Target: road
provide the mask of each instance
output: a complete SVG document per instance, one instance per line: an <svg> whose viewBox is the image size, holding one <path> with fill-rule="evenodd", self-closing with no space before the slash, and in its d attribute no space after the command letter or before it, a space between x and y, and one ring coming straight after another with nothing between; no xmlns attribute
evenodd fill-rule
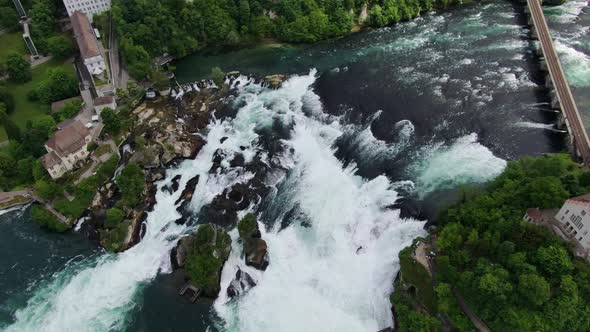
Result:
<svg viewBox="0 0 590 332"><path fill-rule="evenodd" d="M527 2L542 49L562 110L566 120L569 125L570 133L573 139L574 148L578 150L582 158L583 162L587 167L590 166L590 141L575 102L553 43L545 17L539 0L527 0Z"/></svg>

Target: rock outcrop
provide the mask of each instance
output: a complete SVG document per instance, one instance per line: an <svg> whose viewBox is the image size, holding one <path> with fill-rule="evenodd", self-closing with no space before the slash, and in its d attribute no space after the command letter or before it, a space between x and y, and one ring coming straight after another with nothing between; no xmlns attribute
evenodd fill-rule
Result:
<svg viewBox="0 0 590 332"><path fill-rule="evenodd" d="M222 268L230 253L231 249L231 238L226 231L221 228L213 226L209 224L205 224L200 226L195 234L185 237L179 241L176 247L171 254L171 262L174 269L183 268L188 278L195 286L202 290L202 294L207 297L216 298L220 290L220 280Z"/></svg>
<svg viewBox="0 0 590 332"><path fill-rule="evenodd" d="M231 282L227 289L227 296L232 297L238 296L243 294L249 290L256 285L256 284L252 277L247 273L238 268L238 269L234 278Z"/></svg>
<svg viewBox="0 0 590 332"><path fill-rule="evenodd" d="M238 225L238 230L243 247L246 265L251 266L259 270L265 270L269 264L268 255L268 249L266 241L261 239L261 235L255 216L251 214L248 214L242 219Z"/></svg>

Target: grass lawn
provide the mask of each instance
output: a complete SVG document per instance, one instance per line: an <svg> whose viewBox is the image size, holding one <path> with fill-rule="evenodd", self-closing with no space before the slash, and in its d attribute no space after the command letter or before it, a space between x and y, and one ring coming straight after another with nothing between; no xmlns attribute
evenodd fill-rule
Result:
<svg viewBox="0 0 590 332"><path fill-rule="evenodd" d="M38 83L46 79L51 68L61 67L75 76L73 64L69 63L65 63L60 60L53 59L32 69L32 80L23 84L18 84L9 82L7 86L9 90L13 95L15 100L15 110L10 116L13 121L21 128L24 129L27 121L32 120L47 115L50 107L39 102L35 102L28 100L27 93L35 88ZM0 132L0 141L6 140L6 134L3 126Z"/></svg>
<svg viewBox="0 0 590 332"><path fill-rule="evenodd" d="M22 32L16 32L12 33L7 33L0 36L0 61L3 61L8 54L14 51L20 54L24 54L27 53L26 47L24 41L22 37Z"/></svg>

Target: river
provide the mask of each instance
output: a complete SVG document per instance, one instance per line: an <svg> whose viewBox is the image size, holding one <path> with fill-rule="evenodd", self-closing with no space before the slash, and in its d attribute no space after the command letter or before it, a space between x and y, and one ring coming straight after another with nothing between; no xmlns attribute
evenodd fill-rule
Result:
<svg viewBox="0 0 590 332"><path fill-rule="evenodd" d="M105 331L109 330L174 331L373 331L392 325L388 302L393 277L397 271L397 253L414 238L423 234L424 221L401 218L399 210L391 208L397 198L408 196L422 216L430 220L460 186L485 182L500 173L509 159L565 150L564 136L551 130L555 115L547 111L548 100L522 17L508 1L431 14L397 26L357 34L339 40L301 47L271 45L214 56L191 56L176 64L179 81L188 82L205 77L213 66L259 75L286 73L294 75L281 89L269 91L255 84L240 88L232 105L239 111L234 119L212 121L205 133L208 143L194 160L189 160L170 170L161 185L182 174L181 189L192 176L201 175L192 206L196 212L229 186L253 176L245 170L229 168L218 174L208 174L214 152L221 148L229 157L242 152L247 159L271 154L258 143L275 134L276 123L292 129L281 141L285 151L266 160L275 167L266 182L275 189L258 205L250 208L259 215L270 252L270 265L263 274L244 266L235 247L222 273L222 286L227 286L238 267L250 273L259 284L245 296L229 301L223 291L215 302L200 301L192 305L176 295L175 274L169 274L168 252L178 238L192 229L174 224L176 195L158 191L156 208L149 216L146 236L139 245L120 255L107 254L91 246L76 233L64 235L48 234L31 223L28 209L10 212L0 216L0 328L10 331ZM583 1L571 1L566 5L546 10L574 93L586 120L590 117L590 69L589 10Z"/></svg>

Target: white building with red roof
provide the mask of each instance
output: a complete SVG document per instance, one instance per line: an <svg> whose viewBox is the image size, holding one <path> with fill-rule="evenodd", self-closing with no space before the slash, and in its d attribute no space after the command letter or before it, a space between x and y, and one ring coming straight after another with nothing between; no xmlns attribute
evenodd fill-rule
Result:
<svg viewBox="0 0 590 332"><path fill-rule="evenodd" d="M69 171L73 169L78 162L87 158L89 154L87 147L92 140L92 136L89 130L78 120L67 120L58 126L58 130L53 135L46 143L45 147L48 152L40 159L43 165L53 179L59 178Z"/></svg>

